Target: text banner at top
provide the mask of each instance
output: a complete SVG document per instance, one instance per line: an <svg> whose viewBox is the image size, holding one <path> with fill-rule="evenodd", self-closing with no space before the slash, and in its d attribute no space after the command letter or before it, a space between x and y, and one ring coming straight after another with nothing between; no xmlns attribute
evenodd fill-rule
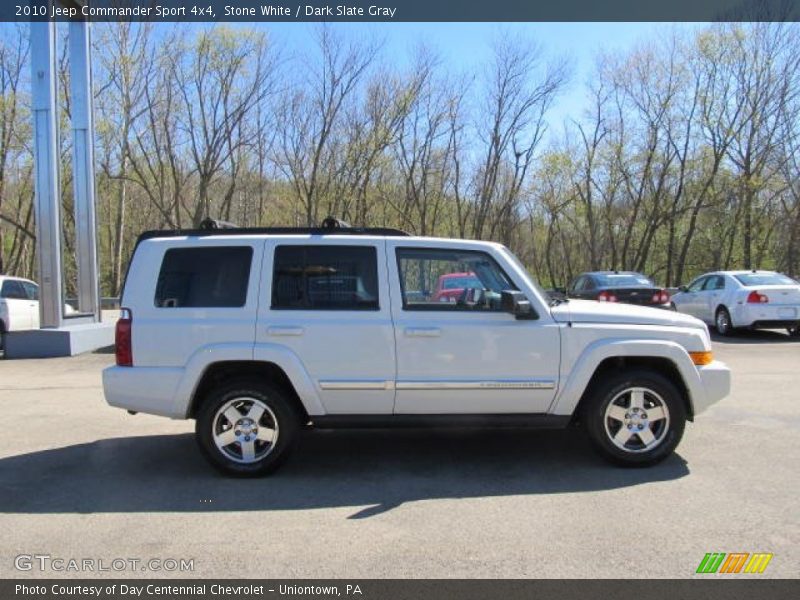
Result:
<svg viewBox="0 0 800 600"><path fill-rule="evenodd" d="M591 22L613 21L621 22L800 21L800 0L383 0L336 2L277 0L3 0L0 4L0 22L60 21L79 19L99 21L202 22L312 22L316 21L351 22Z"/></svg>

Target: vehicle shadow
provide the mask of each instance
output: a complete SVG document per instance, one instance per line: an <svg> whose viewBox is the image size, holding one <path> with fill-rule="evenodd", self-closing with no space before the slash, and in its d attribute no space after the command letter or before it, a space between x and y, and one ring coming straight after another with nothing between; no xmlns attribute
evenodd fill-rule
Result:
<svg viewBox="0 0 800 600"><path fill-rule="evenodd" d="M257 479L238 479L221 476L203 461L190 434L118 438L0 458L0 513L58 513L295 510L334 507L353 507L358 510L348 518L366 518L415 500L586 492L612 489L681 478L690 473L686 463L678 454L649 469L625 469L611 466L596 455L581 431L481 430L360 430L305 432L294 456L274 476Z"/></svg>
<svg viewBox="0 0 800 600"><path fill-rule="evenodd" d="M723 344L761 344L784 343L796 343L800 342L800 337L791 337L787 332L780 330L737 330L730 336L721 336L712 328L710 329L712 341Z"/></svg>

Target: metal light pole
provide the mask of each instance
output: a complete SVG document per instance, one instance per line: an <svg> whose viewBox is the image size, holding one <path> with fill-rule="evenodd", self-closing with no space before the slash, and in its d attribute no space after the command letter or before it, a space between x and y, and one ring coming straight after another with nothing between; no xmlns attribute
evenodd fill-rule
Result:
<svg viewBox="0 0 800 600"><path fill-rule="evenodd" d="M42 328L59 328L63 322L61 243L61 224L57 112L56 65L56 24L51 22L32 22L30 26L31 48L33 133L34 137L35 208L40 294L40 323Z"/></svg>
<svg viewBox="0 0 800 600"><path fill-rule="evenodd" d="M31 27L32 102L33 108L34 137L35 201L40 292L40 322L42 328L59 328L64 326L63 277L61 253L61 230L62 224L59 174L58 111L56 64L56 24L52 22L32 22ZM85 21L70 21L69 26L69 49L70 89L72 100L71 122L73 141L73 182L76 231L78 310L80 314L73 322L99 322L100 315L96 237L93 132L93 104L90 53L90 24ZM80 8L84 2L76 0L59 0L59 4Z"/></svg>
<svg viewBox="0 0 800 600"><path fill-rule="evenodd" d="M84 20L69 22L69 53L72 108L73 160L73 178L76 233L78 308L79 312L93 315L95 322L100 320L98 268L96 237L97 233L96 221L93 130L93 102L90 54L90 24Z"/></svg>

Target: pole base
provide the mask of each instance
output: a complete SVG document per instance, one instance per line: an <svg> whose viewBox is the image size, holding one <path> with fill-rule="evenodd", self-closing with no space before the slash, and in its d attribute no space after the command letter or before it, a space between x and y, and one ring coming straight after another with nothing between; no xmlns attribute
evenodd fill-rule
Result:
<svg viewBox="0 0 800 600"><path fill-rule="evenodd" d="M69 325L63 327L11 332L6 333L4 341L6 359L43 358L72 356L110 346L114 344L115 322L110 322Z"/></svg>

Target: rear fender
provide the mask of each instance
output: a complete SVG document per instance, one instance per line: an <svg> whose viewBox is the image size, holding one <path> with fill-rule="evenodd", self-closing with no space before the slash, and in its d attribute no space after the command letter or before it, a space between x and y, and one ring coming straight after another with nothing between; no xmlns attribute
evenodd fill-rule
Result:
<svg viewBox="0 0 800 600"><path fill-rule="evenodd" d="M189 415L191 401L206 369L212 364L231 361L248 361L273 363L282 369L286 374L293 386L308 415L317 415L326 414L324 409L311 379L298 357L286 347L275 344L247 344L230 343L205 346L196 351L188 361L174 397L174 414Z"/></svg>

